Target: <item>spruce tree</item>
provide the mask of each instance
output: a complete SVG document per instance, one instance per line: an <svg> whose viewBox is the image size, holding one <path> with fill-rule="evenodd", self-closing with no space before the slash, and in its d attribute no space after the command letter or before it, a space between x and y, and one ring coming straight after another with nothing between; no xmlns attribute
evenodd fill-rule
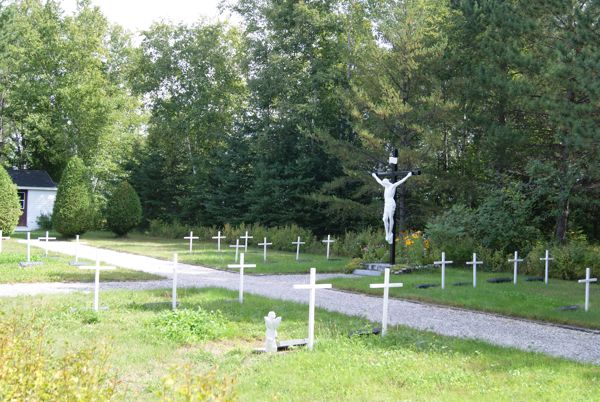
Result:
<svg viewBox="0 0 600 402"><path fill-rule="evenodd" d="M107 224L110 230L118 236L124 236L141 222L142 210L140 200L135 190L127 181L123 181L115 188L108 202L106 214Z"/></svg>
<svg viewBox="0 0 600 402"><path fill-rule="evenodd" d="M0 228L4 235L10 234L15 228L17 226L19 217L21 212L19 199L17 193L17 188L4 168L0 166Z"/></svg>
<svg viewBox="0 0 600 402"><path fill-rule="evenodd" d="M70 237L78 234L82 234L92 228L94 215L94 205L92 195L91 185L86 168L81 159L74 157L67 164L58 188L53 214L53 225L56 230L63 235Z"/></svg>

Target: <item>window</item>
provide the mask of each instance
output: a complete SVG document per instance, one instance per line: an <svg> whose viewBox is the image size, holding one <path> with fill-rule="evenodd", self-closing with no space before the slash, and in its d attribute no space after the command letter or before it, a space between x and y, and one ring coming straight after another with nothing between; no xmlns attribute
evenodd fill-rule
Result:
<svg viewBox="0 0 600 402"><path fill-rule="evenodd" d="M26 200L26 192L24 191L18 191L19 200L20 200L21 209L22 211L25 210Z"/></svg>

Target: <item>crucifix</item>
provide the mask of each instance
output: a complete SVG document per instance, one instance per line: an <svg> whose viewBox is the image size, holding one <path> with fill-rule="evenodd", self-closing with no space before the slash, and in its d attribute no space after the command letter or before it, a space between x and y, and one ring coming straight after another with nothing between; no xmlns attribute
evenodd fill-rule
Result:
<svg viewBox="0 0 600 402"><path fill-rule="evenodd" d="M38 241L42 241L41 240L45 241L46 244L44 248L45 248L45 257L48 257L48 241L51 240L56 240L56 237L49 237L49 233L47 230L45 233L45 237L38 237Z"/></svg>
<svg viewBox="0 0 600 402"><path fill-rule="evenodd" d="M78 268L88 270L95 270L95 275L94 298L94 309L97 313L99 310L99 301L100 279L100 270L114 270L116 267L108 266L100 266L100 261L97 255L96 262L95 266L82 266Z"/></svg>
<svg viewBox="0 0 600 402"><path fill-rule="evenodd" d="M184 237L185 240L189 240L189 253L191 254L193 250L193 240L196 240L200 238L196 236L193 236L193 231L190 231L190 235L186 237Z"/></svg>
<svg viewBox="0 0 600 402"><path fill-rule="evenodd" d="M584 310L587 312L589 308L589 291L590 283L595 282L597 282L597 278L591 278L591 270L590 268L586 268L586 279L579 280L578 283L585 283L585 299Z"/></svg>
<svg viewBox="0 0 600 402"><path fill-rule="evenodd" d="M310 283L301 285L293 285L293 289L302 289L309 290L309 312L308 335L308 344L307 346L309 350L313 350L314 340L315 302L316 289L328 289L332 288L332 284L316 284L316 268L310 268Z"/></svg>
<svg viewBox="0 0 600 402"><path fill-rule="evenodd" d="M326 240L322 240L323 243L326 243L326 248L327 246L326 252L327 260L331 259L330 258L330 245L336 241L334 240L332 240L330 235L329 234Z"/></svg>
<svg viewBox="0 0 600 402"><path fill-rule="evenodd" d="M243 304L244 282L244 269L247 268L256 268L256 264L245 264L245 253L241 253L240 258L240 264L230 264L229 263L228 268L237 269L239 269L240 274L239 297L239 302Z"/></svg>
<svg viewBox="0 0 600 402"><path fill-rule="evenodd" d="M3 232L4 231L0 230L0 254L2 251L2 244L3 240L10 240L10 237L3 237Z"/></svg>
<svg viewBox="0 0 600 402"><path fill-rule="evenodd" d="M263 246L263 259L266 263L267 257L267 247L270 245L272 245L272 243L267 243L267 239L268 238L264 237L263 243L260 243L257 245L262 246Z"/></svg>
<svg viewBox="0 0 600 402"><path fill-rule="evenodd" d="M395 265L395 240L397 233L396 216L396 188L413 175L421 175L421 170L407 171L398 171L398 150L394 149L393 153L389 160L391 167L391 171L385 172L380 172L372 173L372 175L379 184L384 187L384 207L383 220L386 233L386 240L390 245L390 265ZM395 181L400 177L404 176L400 181ZM382 180L380 177L386 177Z"/></svg>
<svg viewBox="0 0 600 402"><path fill-rule="evenodd" d="M513 259L509 259L508 262L513 262L514 264L514 277L513 281L515 285L517 284L517 280L518 266L519 262L521 262L524 260L518 258L518 251L515 251L514 253L514 257Z"/></svg>
<svg viewBox="0 0 600 402"><path fill-rule="evenodd" d="M381 333L384 337L387 331L388 317L389 291L390 288L395 288L402 287L404 283L390 283L390 269L385 267L384 276L384 284L370 284L370 288L384 288L383 301L382 331Z"/></svg>
<svg viewBox="0 0 600 402"><path fill-rule="evenodd" d="M306 242L301 242L301 239L299 235L297 242L292 242L292 244L297 246L296 249L296 261L300 260L299 259L300 245L306 244L304 243Z"/></svg>
<svg viewBox="0 0 600 402"><path fill-rule="evenodd" d="M178 264L178 254L174 252L173 263L173 272L172 293L172 309L175 310L177 309L177 290L178 270L177 272Z"/></svg>
<svg viewBox="0 0 600 402"><path fill-rule="evenodd" d="M238 262L239 250L239 249L243 247L244 246L239 244L239 239L236 239L236 244L234 245L229 245L230 248L235 248L235 262Z"/></svg>
<svg viewBox="0 0 600 402"><path fill-rule="evenodd" d="M447 261L445 258L445 252L442 252L442 256L441 261L436 261L435 260L434 265L441 265L441 288L444 289L445 287L445 270L446 264L451 264L454 262L452 261Z"/></svg>
<svg viewBox="0 0 600 402"><path fill-rule="evenodd" d="M218 231L218 232L217 236L213 236L212 239L216 239L217 241L217 251L220 252L221 250L221 239L225 239L227 237L225 236L221 236L221 231Z"/></svg>
<svg viewBox="0 0 600 402"><path fill-rule="evenodd" d="M244 239L244 251L247 252L248 246L248 239L252 239L254 237L249 235L248 231L246 231L244 236L240 236L241 239Z"/></svg>
<svg viewBox="0 0 600 402"><path fill-rule="evenodd" d="M540 258L541 261L545 261L545 271L544 280L546 285L548 285L549 271L549 261L553 260L553 258L550 258L549 255L549 250L545 250L545 258Z"/></svg>
<svg viewBox="0 0 600 402"><path fill-rule="evenodd" d="M470 262L466 262L467 265L472 265L473 267L473 287L476 288L477 278L477 265L479 264L483 264L483 261L477 261L477 258L476 253L473 253L473 260Z"/></svg>

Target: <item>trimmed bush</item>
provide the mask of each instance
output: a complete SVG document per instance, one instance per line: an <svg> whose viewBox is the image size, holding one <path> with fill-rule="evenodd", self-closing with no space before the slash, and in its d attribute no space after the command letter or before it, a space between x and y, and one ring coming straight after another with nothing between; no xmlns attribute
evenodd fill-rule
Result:
<svg viewBox="0 0 600 402"><path fill-rule="evenodd" d="M107 204L106 216L108 228L114 233L119 236L124 236L141 222L142 214L142 210L140 200L135 190L127 181L123 181L115 188Z"/></svg>
<svg viewBox="0 0 600 402"><path fill-rule="evenodd" d="M77 234L82 234L93 228L94 213L95 213L90 180L86 168L81 159L74 157L69 162L66 167L58 188L53 214L53 225L55 229L64 236L71 237Z"/></svg>
<svg viewBox="0 0 600 402"><path fill-rule="evenodd" d="M5 236L13 232L17 225L21 212L19 199L16 186L4 168L0 166L0 228Z"/></svg>

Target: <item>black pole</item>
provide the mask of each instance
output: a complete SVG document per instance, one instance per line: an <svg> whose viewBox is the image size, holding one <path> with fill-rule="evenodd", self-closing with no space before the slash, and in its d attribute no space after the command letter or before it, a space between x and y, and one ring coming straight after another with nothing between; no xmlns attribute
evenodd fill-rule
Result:
<svg viewBox="0 0 600 402"><path fill-rule="evenodd" d="M392 242L390 246L390 265L395 265L395 245L397 230L397 222L396 215L397 213L395 209L393 219L393 231L392 229L393 237ZM398 172L398 160L397 162L398 154L398 149L394 149L392 155L396 159L396 163L392 165L392 172ZM396 182L398 178L394 176L392 182ZM394 196L394 201L396 201L396 192Z"/></svg>

